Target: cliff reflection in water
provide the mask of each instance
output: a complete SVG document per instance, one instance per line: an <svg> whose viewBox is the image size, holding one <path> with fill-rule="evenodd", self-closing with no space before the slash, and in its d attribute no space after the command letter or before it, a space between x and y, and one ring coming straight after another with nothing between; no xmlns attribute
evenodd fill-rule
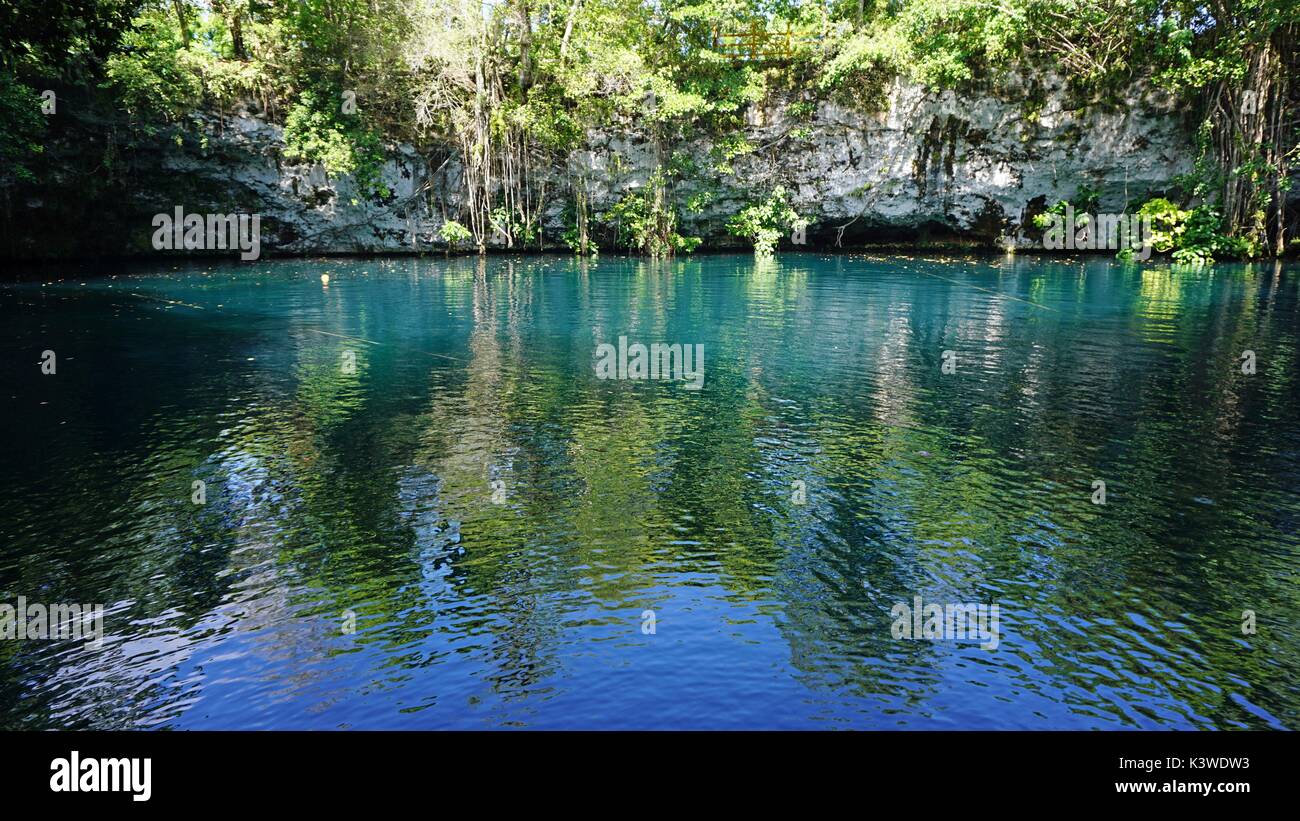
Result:
<svg viewBox="0 0 1300 821"><path fill-rule="evenodd" d="M743 255L674 260L534 258L274 261L0 288L9 408L0 486L7 501L0 544L0 592L106 605L104 649L54 642L0 642L0 725L8 727L676 727L1085 728L1300 727L1299 542L1297 289L1294 270L1224 265L1198 270L1092 262L995 261L787 255L763 264ZM999 603L1000 646L893 639L889 609L918 595L928 601ZM704 387L696 392L667 381L596 379L595 347L620 337L704 346ZM59 374L41 376L31 352L58 350ZM1241 633L1244 609L1258 613L1258 633ZM1092 504L1093 481L1106 481L1107 505ZM1244 350L1256 352L1258 372L1240 373ZM193 481L206 482L206 504L191 503Z"/></svg>

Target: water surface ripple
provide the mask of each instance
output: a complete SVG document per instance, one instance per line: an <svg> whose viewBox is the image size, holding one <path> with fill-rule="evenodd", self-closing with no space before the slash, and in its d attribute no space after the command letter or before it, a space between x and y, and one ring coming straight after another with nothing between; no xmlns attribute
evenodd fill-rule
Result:
<svg viewBox="0 0 1300 821"><path fill-rule="evenodd" d="M1300 728L1300 328L1296 268L1226 265L1200 270L1081 261L977 260L795 254L765 263L726 254L659 264L619 258L341 259L121 266L112 276L0 285L3 461L0 465L0 599L105 604L103 647L65 641L0 641L0 728ZM999 604L1000 646L892 638L890 607L919 595L926 601ZM595 348L618 340L704 345L704 386L595 378ZM57 352L57 374L41 374L41 351ZM1106 482L1107 505L1092 504L1094 479ZM1243 610L1256 611L1257 633L1242 633ZM1257 373L1240 372L1244 350L1255 351ZM206 482L206 504L191 503L193 481Z"/></svg>

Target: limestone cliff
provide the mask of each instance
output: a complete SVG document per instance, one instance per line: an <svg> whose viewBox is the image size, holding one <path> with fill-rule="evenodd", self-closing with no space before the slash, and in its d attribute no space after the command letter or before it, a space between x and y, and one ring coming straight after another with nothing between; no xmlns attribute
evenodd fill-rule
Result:
<svg viewBox="0 0 1300 821"><path fill-rule="evenodd" d="M712 198L697 212L682 211L683 232L705 237L705 248L735 244L725 231L726 218L779 183L792 192L794 207L810 220L808 243L827 247L933 239L989 245L1002 233L1016 234L1036 211L1085 187L1100 192L1102 210L1118 211L1173 188L1176 176L1190 170L1193 155L1189 126L1172 100L1139 86L1108 105L1081 105L1056 78L1029 74L1006 77L995 91L972 98L896 82L880 111L862 111L824 100L813 106L792 106L789 94L749 110L745 137L752 150L730 159L730 170L719 170L716 146L703 137L667 149L690 157L698 170L672 192L679 202L707 190ZM280 128L246 111L195 116L187 128L124 144L106 119L79 115L74 108L55 129L47 153L53 163L65 157L68 170L9 194L0 253L24 257L151 253L151 216L180 205L188 211L261 213L263 253L431 252L443 250L437 232L445 214L456 214L460 197L460 165L450 150L423 154L406 145L390 146L382 176L390 197L363 197L349 178L330 178L320 166L287 162ZM575 146L566 169L553 169L545 215L545 244L557 248L564 229L568 183L579 170L586 176L596 214L648 179L657 162L650 136L631 124L622 130L589 134L587 145ZM114 164L108 183L93 181L110 158ZM78 166L97 159L92 177Z"/></svg>

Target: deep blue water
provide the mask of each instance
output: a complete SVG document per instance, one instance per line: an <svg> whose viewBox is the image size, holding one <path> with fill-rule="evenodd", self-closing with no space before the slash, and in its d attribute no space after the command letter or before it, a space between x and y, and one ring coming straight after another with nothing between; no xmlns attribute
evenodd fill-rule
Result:
<svg viewBox="0 0 1300 821"><path fill-rule="evenodd" d="M750 256L709 256L660 264L610 257L588 265L564 257L259 261L253 264L123 265L114 276L1 285L0 599L105 604L103 647L71 641L0 641L0 728L1300 728L1300 314L1295 267L1221 265L1203 270L1098 262L799 255L757 265ZM631 342L703 345L703 388L670 381L596 379L596 348L623 335ZM999 605L999 644L893 638L890 607L914 600ZM57 372L41 373L44 350L56 352ZM205 503L192 503L193 481L206 482ZM1256 373L1241 373L1245 350L1255 352ZM1094 504L1094 480L1106 482L1106 504Z"/></svg>

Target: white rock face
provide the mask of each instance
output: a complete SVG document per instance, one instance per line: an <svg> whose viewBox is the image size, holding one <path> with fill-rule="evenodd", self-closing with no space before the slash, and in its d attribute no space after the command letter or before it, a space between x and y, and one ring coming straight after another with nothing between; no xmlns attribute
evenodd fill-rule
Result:
<svg viewBox="0 0 1300 821"><path fill-rule="evenodd" d="M810 123L791 123L783 106L766 113L766 126L751 130L750 143L767 147L737 160L731 198L718 200L720 210L731 214L751 192L758 194L779 183L794 193L793 205L823 232L854 219L853 227L886 236L893 232L927 228L952 234L988 238L1017 229L1027 221L1026 208L1035 198L1046 204L1077 197L1084 187L1100 193L1100 211L1122 211L1170 188L1175 177L1191 170L1192 158L1189 136L1170 100L1136 89L1116 107L1070 109L1060 83L1049 78L1040 103L1033 103L1022 85L1000 86L999 93L1020 98L963 98L953 91L935 93L897 82L890 91L888 112L869 114L822 102ZM794 129L808 129L803 139Z"/></svg>
<svg viewBox="0 0 1300 821"><path fill-rule="evenodd" d="M725 220L749 202L784 184L797 211L810 219L809 241L834 244L838 226L849 224L843 241L929 235L989 241L1026 223L1029 204L1076 198L1084 187L1100 192L1100 210L1117 212L1171 188L1175 177L1192 169L1190 130L1171 100L1138 86L1109 106L1074 107L1058 78L1026 75L999 82L997 95L966 98L953 91L934 92L899 82L888 91L888 110L873 114L822 101L805 121L796 121L786 99L747 112L747 141L755 150L733 158L731 174L717 171L716 147L705 140L665 147L665 153L685 152L699 169L674 187L677 201L708 190L714 197L699 213L683 213L683 231L726 243ZM281 128L247 114L202 120L209 137L206 152L173 148L161 159L165 171L186 177L211 199L238 203L263 215L263 248L286 253L428 252L443 248L436 234L445 213L455 218L461 198L461 169L453 152L427 158L409 146L392 146L381 177L393 194L383 199L361 196L350 178L330 178L321 167L285 162ZM632 126L618 133L596 133L569 157L570 168L549 181L545 223L548 245L558 245L572 172L583 167L590 178L594 210L603 212L627 192L645 185L656 165L654 145L644 131ZM172 203L140 202L140 207L166 210Z"/></svg>
<svg viewBox="0 0 1300 821"><path fill-rule="evenodd" d="M224 120L204 116L203 126L208 135L208 151L179 150L166 152L162 160L164 171L191 179L197 196L211 200L197 205L216 207L232 200L247 210L262 214L264 249L287 253L336 253L418 251L431 249L434 228L442 219L431 219L424 190L430 177L428 161L410 146L390 146L381 178L392 194L382 199L362 195L350 177L330 177L321 165L286 162L281 127L244 113Z"/></svg>

